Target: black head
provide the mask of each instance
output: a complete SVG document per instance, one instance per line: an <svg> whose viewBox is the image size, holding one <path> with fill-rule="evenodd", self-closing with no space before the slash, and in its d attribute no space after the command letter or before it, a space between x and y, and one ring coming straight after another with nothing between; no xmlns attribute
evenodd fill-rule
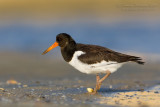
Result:
<svg viewBox="0 0 160 107"><path fill-rule="evenodd" d="M61 48L61 51L62 55L67 62L71 60L72 57L74 52L75 52L76 48L76 43L72 38L71 36L65 33L61 33L59 34L58 34L56 38L56 42L47 49L42 53L43 55L47 53L53 49L54 48L58 46L62 47Z"/></svg>
<svg viewBox="0 0 160 107"><path fill-rule="evenodd" d="M72 38L71 36L65 33L61 33L59 34L58 34L56 38L56 42L58 43L61 48L61 52L63 57L65 61L69 62L71 60L74 53L76 49L76 43Z"/></svg>
<svg viewBox="0 0 160 107"><path fill-rule="evenodd" d="M58 43L61 48L63 48L69 45L72 45L77 44L75 42L69 34L63 33L61 33L57 35L56 38L56 42Z"/></svg>

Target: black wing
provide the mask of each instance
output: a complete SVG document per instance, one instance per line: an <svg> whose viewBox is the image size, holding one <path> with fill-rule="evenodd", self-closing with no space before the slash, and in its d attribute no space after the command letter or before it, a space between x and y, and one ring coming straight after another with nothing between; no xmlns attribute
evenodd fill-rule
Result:
<svg viewBox="0 0 160 107"><path fill-rule="evenodd" d="M145 63L140 60L143 60L139 57L128 55L117 52L114 51L104 47L93 45L77 44L77 50L80 50L86 53L87 54L84 54L78 57L79 60L85 63L92 64L99 62L103 61L101 60L110 61L114 61L119 63L131 61L136 62L139 64L143 64Z"/></svg>

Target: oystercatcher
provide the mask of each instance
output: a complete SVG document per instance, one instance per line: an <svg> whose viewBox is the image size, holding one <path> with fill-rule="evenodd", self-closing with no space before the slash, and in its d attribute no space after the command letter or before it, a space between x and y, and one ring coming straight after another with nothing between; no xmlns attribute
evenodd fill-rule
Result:
<svg viewBox="0 0 160 107"><path fill-rule="evenodd" d="M65 61L69 63L71 65L78 70L83 73L90 74L96 74L96 86L93 92L94 95L100 88L103 81L112 73L113 73L124 64L128 62L135 62L139 64L144 64L144 63L140 57L128 55L113 51L113 50L103 47L95 45L84 44L76 43L72 37L68 34L64 33L61 33L56 36L56 42L41 54L45 54L54 48L58 46L60 46L61 50L61 53ZM102 73L107 74L102 78L100 78L99 74Z"/></svg>

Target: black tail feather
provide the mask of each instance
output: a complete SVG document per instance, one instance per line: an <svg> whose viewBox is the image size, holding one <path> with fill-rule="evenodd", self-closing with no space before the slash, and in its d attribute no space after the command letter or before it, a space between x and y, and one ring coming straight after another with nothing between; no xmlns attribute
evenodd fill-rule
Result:
<svg viewBox="0 0 160 107"><path fill-rule="evenodd" d="M134 61L137 62L139 64L145 65L143 64L146 62L141 61Z"/></svg>
<svg viewBox="0 0 160 107"><path fill-rule="evenodd" d="M130 57L130 61L136 62L136 63L144 65L145 61L144 63L140 57L132 56Z"/></svg>

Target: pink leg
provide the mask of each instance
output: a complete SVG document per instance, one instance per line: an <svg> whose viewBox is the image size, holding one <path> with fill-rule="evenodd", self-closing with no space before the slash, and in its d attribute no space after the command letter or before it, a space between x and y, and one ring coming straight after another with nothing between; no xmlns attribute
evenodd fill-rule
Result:
<svg viewBox="0 0 160 107"><path fill-rule="evenodd" d="M97 73L96 78L96 88L95 88L93 93L92 94L98 93L97 92L101 87L102 82L108 77L110 76L111 72L109 71L105 72L107 73L104 77L100 79L99 75Z"/></svg>

